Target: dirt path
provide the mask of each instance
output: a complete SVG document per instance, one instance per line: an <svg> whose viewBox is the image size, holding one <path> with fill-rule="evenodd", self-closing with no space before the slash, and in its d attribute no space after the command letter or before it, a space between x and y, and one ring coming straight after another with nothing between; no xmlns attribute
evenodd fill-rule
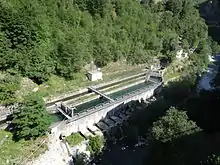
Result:
<svg viewBox="0 0 220 165"><path fill-rule="evenodd" d="M62 141L57 138L57 136L50 135L49 138L48 147L48 151L47 151L34 160L27 163L27 165L70 165L72 158L69 156L68 151L65 145Z"/></svg>

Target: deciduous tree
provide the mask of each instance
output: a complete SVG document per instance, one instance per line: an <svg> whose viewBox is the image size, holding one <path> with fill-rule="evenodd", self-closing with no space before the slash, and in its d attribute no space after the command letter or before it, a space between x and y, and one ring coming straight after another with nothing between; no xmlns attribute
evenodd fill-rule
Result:
<svg viewBox="0 0 220 165"><path fill-rule="evenodd" d="M187 112L177 110L176 108L172 107L166 112L166 115L162 117L157 121L153 123L152 132L151 130L153 138L162 142L167 142L182 136L184 135L188 135L198 130L199 129L196 124L196 123L190 120L189 119L186 113Z"/></svg>

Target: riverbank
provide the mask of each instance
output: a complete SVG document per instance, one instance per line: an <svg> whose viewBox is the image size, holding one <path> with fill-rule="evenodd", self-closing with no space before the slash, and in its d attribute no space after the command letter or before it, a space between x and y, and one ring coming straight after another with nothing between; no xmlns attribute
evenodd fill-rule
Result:
<svg viewBox="0 0 220 165"><path fill-rule="evenodd" d="M198 84L197 89L198 91L205 90L213 90L215 88L212 84L213 79L214 79L218 72L220 65L219 66L220 60L220 55L215 55L217 56L211 57L211 55L209 59L210 63L207 70L202 77Z"/></svg>

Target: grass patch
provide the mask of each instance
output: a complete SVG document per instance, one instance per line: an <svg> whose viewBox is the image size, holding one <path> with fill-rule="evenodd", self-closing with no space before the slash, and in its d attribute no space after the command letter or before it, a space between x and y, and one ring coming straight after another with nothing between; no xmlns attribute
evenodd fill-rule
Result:
<svg viewBox="0 0 220 165"><path fill-rule="evenodd" d="M142 72L145 67L145 65L137 65L135 66L129 65L124 62L114 62L116 63L111 63L103 68L102 67L103 76L103 80L92 82L88 80L85 74L85 71L81 73L76 73L74 74L74 78L71 80L67 80L64 78L55 75L51 75L50 79L46 82L38 86L38 85L34 83L30 80L26 78L23 79L22 82L21 88L17 94L17 95L21 101L23 99L19 97L22 97L31 92L35 89L38 89L42 96L46 98L47 101L51 100L58 96L62 94L66 94L71 92L75 92L80 89L84 88L91 85L96 85L102 83L111 81L116 79L120 79L137 74L141 72Z"/></svg>
<svg viewBox="0 0 220 165"><path fill-rule="evenodd" d="M25 78L22 78L20 84L21 82L21 86L20 89L16 92L16 96L18 100L19 101L21 101L19 102L23 101L23 98L36 89L37 91L38 89L38 85L28 78L27 77L23 77Z"/></svg>
<svg viewBox="0 0 220 165"><path fill-rule="evenodd" d="M63 93L69 92L69 91L73 92L85 87L92 85L96 85L102 83L110 81L117 79L121 79L126 77L140 73L143 70L144 66L132 66L124 64L121 65L121 66L117 63L112 63L102 69L103 73L103 80L92 82L88 80L85 74L86 73L79 73L75 74L75 78L72 80L66 80L63 78L54 75L52 76L51 77L47 83L40 85L39 89L43 96L48 98L49 99L52 97L57 96Z"/></svg>
<svg viewBox="0 0 220 165"><path fill-rule="evenodd" d="M78 133L72 133L70 136L66 137L66 139L70 146L73 147L79 144L83 141L83 137Z"/></svg>
<svg viewBox="0 0 220 165"><path fill-rule="evenodd" d="M35 140L28 140L30 141L21 140L17 142L13 141L12 138L12 133L2 130L0 130L0 164L2 165L6 165L17 164L27 160L27 158L32 159L32 158L37 157L42 153L46 151L47 150L47 146L45 143L32 155L31 155L42 142L46 137L39 138Z"/></svg>

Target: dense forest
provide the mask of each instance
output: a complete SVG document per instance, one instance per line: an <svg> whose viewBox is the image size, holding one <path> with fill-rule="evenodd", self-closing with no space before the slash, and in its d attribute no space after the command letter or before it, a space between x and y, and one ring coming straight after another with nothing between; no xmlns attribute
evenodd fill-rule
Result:
<svg viewBox="0 0 220 165"><path fill-rule="evenodd" d="M44 1L40 0L34 0L30 1L24 0L6 0L0 2L0 69L11 74L18 74L28 77L38 83L46 82L50 75L54 74L62 76L68 79L74 78L74 73L80 72L83 67L92 60L101 67L111 61L126 60L128 63L137 64L150 62L152 58L160 58L164 57L171 60L179 46L179 40L181 40L182 47L196 49L195 53L195 58L199 57L199 61L204 61L207 54L211 52L210 45L207 34L207 27L204 22L200 17L198 12L194 7L194 1L190 0L171 0L166 3L160 2L155 5L153 1L147 0L141 5L138 1L130 0L51 0Z"/></svg>
<svg viewBox="0 0 220 165"><path fill-rule="evenodd" d="M207 26L204 21L200 16L196 6L199 1L185 0L178 0L160 1L157 3L151 0L147 0L140 2L133 0L49 0L45 1L39 0L4 0L0 2L0 66L1 74L0 79L1 83L0 88L0 93L1 103L8 104L15 102L14 94L16 90L19 90L19 77L27 77L39 84L46 82L53 74L64 78L68 80L77 79L77 73L83 72L84 66L93 60L97 66L102 67L106 65L110 62L119 61L125 61L129 64L147 64L151 63L153 59L164 59L171 62L174 58L177 50L183 49L194 53L190 57L191 69L185 69L189 72L199 73L207 66L208 60L207 55L215 52L218 46L208 36Z"/></svg>

